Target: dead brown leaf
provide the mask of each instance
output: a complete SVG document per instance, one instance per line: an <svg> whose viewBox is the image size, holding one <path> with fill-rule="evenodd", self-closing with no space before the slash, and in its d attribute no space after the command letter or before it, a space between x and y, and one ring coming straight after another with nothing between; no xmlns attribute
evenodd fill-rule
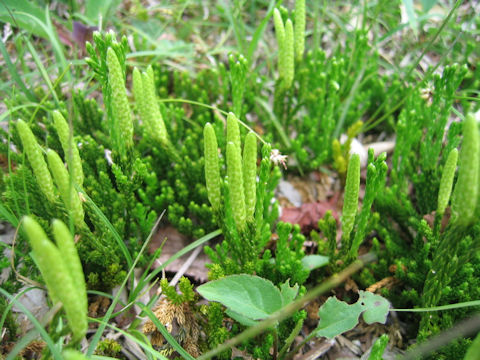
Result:
<svg viewBox="0 0 480 360"><path fill-rule="evenodd" d="M313 229L318 229L318 221L323 218L327 211L331 210L334 217L337 221L339 219L338 215L336 211L336 206L328 202L317 202L313 203L307 203L303 204L299 207L286 208L282 209L282 214L279 221L287 222L300 225L301 229L303 233L309 233Z"/></svg>

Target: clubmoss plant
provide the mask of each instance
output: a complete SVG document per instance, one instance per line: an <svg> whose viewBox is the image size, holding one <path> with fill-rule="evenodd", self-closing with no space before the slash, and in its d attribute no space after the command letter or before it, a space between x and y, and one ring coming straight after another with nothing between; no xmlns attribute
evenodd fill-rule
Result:
<svg viewBox="0 0 480 360"><path fill-rule="evenodd" d="M268 158L268 170L260 174L261 191L257 183L256 177L257 169L256 136L252 133L247 135L242 158L238 120L234 114L230 113L227 118L226 171L227 176L224 182L221 181L218 166L219 157L216 138L212 125L208 124L204 128L205 140L205 171L207 187L217 221L223 230L226 237L225 241L216 247L216 252L209 248L206 251L213 263L213 269L217 265L221 266L216 270L217 276L236 273L244 271L251 273L255 270L255 265L259 260L258 255L268 239L269 233L265 233L266 219L271 210L269 202L274 193L270 194L264 186L270 176L270 163Z"/></svg>
<svg viewBox="0 0 480 360"><path fill-rule="evenodd" d="M345 189L342 216L342 247L349 250L351 246L350 241L350 235L354 225L355 219L358 209L358 199L360 183L360 159L358 154L353 154L350 158L348 168Z"/></svg>
<svg viewBox="0 0 480 360"><path fill-rule="evenodd" d="M25 152L28 158L38 182L38 184L41 190L48 199L53 202L56 200L56 194L55 196L53 181L44 158L42 150L35 137L27 124L22 120L17 120L17 129L23 144Z"/></svg>
<svg viewBox="0 0 480 360"><path fill-rule="evenodd" d="M438 246L433 254L432 267L426 278L423 293L425 306L436 306L442 297L443 289L450 285L452 276L460 271L473 256L472 251L480 249L480 242L478 238L479 225L473 226L476 218L474 216L475 208L479 206L477 196L480 148L480 133L475 118L468 113L463 124L463 139L459 159L459 172L452 199L452 209L453 215L449 226L440 237ZM430 332L434 333L438 326L438 317L432 318L428 313L423 316L419 335L420 339ZM465 244L469 244L470 249L465 252Z"/></svg>
<svg viewBox="0 0 480 360"><path fill-rule="evenodd" d="M284 67L285 65L283 80L284 78L284 85L287 90L292 86L294 78L295 67L294 48L294 33L292 21L288 19L285 24L285 33L284 52L285 50Z"/></svg>
<svg viewBox="0 0 480 360"><path fill-rule="evenodd" d="M392 159L392 169L388 187L378 194L374 206L379 213L383 214L377 227L379 243L377 247L381 261L370 267L377 280L393 275L388 269L390 265L395 264L394 277L410 288L399 293L394 289L382 291L394 302L395 307L407 307L420 303L425 307L472 300L480 296L478 289L479 279L472 275L480 265L476 250L478 246L478 225L472 222L477 200L460 203L459 198L455 199L457 191L475 192L476 185L465 179L477 176L471 170L470 164L478 170L478 165L471 163L470 154L462 159L462 149L459 155L458 177L452 197L452 217L448 217L449 194L451 190L450 182L455 172L455 153L461 139L462 124L454 122L446 130L445 126L449 117L455 94L466 71L464 67L455 65L445 67L442 76L435 76L431 99L424 99L418 90L412 91L407 97L397 125L397 144ZM418 338L422 341L436 333L451 326L469 313L455 310L447 314L427 313L422 317ZM463 123L465 147L472 149L474 158L478 140L478 131L470 114ZM443 224L440 219L443 208L445 213ZM409 188L415 195L413 202L410 197ZM438 209L438 215L432 212ZM466 194L459 194L460 198Z"/></svg>
<svg viewBox="0 0 480 360"><path fill-rule="evenodd" d="M111 221L121 233L125 233L132 243L138 244L138 234L145 238L148 234L157 214L167 208L168 220L183 233L196 236L201 236L214 227L210 208L207 204L206 190L204 186L202 133L200 127L185 128L185 112L180 104L166 107L158 102L156 94L155 69L149 68L144 72L133 70L133 90L136 101L136 109L142 119L136 128L144 135L128 153L139 157L134 161L118 161L114 144L107 138L103 145L107 155L109 149L114 149L109 161L107 156L107 166L94 162L93 169L97 168L98 176L89 178L92 200L100 204L113 204L113 208L105 205L101 209L112 216ZM108 33L104 38L100 36L94 37L96 52L91 44L91 57L88 62L98 75L98 80L103 84L104 96L108 118L110 113L108 76L103 76L107 68L103 66L108 47L114 49L120 64L125 57L126 46L118 44ZM211 111L204 111L194 111L193 121L203 125L212 117ZM86 155L93 161L94 153L105 159L105 154L100 155L93 147L88 146L91 155ZM184 88L195 89L199 87L188 84ZM210 101L202 98L202 102ZM123 209L127 209L125 217ZM162 120L168 118L168 123Z"/></svg>
<svg viewBox="0 0 480 360"><path fill-rule="evenodd" d="M287 56L286 52L287 50L285 44L285 40L286 36L285 32L285 28L282 17L279 10L275 7L273 15L273 20L275 28L278 50L278 75L280 79L284 79L286 74L286 65L285 61Z"/></svg>
<svg viewBox="0 0 480 360"><path fill-rule="evenodd" d="M303 245L305 238L300 232L300 227L289 224L279 223L276 227L278 238L275 252L264 248L272 236L278 214L276 205L272 206L271 202L274 195L274 190L279 177L278 166L272 172L271 149L269 145L263 145L260 170L257 169L257 137L252 131L245 136L242 155L238 122L234 114L228 114L226 139L230 140L226 145L226 178L222 181L219 169L219 155L215 133L212 124L207 124L204 129L205 157L205 170L207 187L216 219L224 234L225 240L214 249L207 247L206 252L212 262L209 275L210 279L217 279L227 275L243 273L255 273L279 284L291 279L292 283L303 285L311 271L303 265L302 260L304 256Z"/></svg>
<svg viewBox="0 0 480 360"><path fill-rule="evenodd" d="M234 216L238 231L243 232L246 226L245 194L243 179L242 160L240 149L232 142L228 142L226 151L227 171L228 180L227 181L231 207L232 212Z"/></svg>
<svg viewBox="0 0 480 360"><path fill-rule="evenodd" d="M59 138L68 164L70 164L70 172L76 184L81 187L83 186L84 175L78 148L74 143L73 138L71 135L70 129L67 122L59 110L55 110L52 114L56 131Z"/></svg>
<svg viewBox="0 0 480 360"><path fill-rule="evenodd" d="M243 153L243 162L242 166L244 190L246 214L247 222L253 222L254 220L256 201L256 192L257 170L256 162L257 160L257 139L254 133L251 132L246 135Z"/></svg>
<svg viewBox="0 0 480 360"><path fill-rule="evenodd" d="M218 146L214 130L211 124L207 123L204 128L204 138L205 170L205 176L208 195L209 200L215 212L216 211L220 211L221 203L221 188L218 153Z"/></svg>
<svg viewBox="0 0 480 360"><path fill-rule="evenodd" d="M442 218L449 202L452 190L454 178L456 170L458 157L458 151L455 147L450 153L446 161L443 172L440 184L439 189L437 204L437 214L439 218Z"/></svg>
<svg viewBox="0 0 480 360"><path fill-rule="evenodd" d="M301 62L304 56L305 40L306 13L306 7L305 0L296 0L295 5L295 14L294 35L295 57L297 62Z"/></svg>
<svg viewBox="0 0 480 360"><path fill-rule="evenodd" d="M356 127L364 116L377 115L380 104L391 103L393 107L402 93L402 85L396 76L378 76L379 68L378 53L368 44L367 29L360 28L348 36L345 47L336 47L329 57L320 48L310 51L304 57L305 31L305 1L296 1L294 28L290 28L291 21L288 17L288 11L273 10L273 19L278 47L278 79L275 89L273 108L274 116L270 116L271 122L265 125L284 152L295 157L296 168L299 172L317 169L324 163L334 159L336 168L341 172L343 178L348 166L349 142L341 146L339 139L341 134L351 132L350 128L355 129L355 135L350 137L350 141L363 130L364 126ZM297 134L292 137L285 134Z"/></svg>
<svg viewBox="0 0 480 360"><path fill-rule="evenodd" d="M363 124L360 120L350 126L347 131L347 138L343 144L340 144L340 141L338 139L334 139L332 143L332 152L334 164L333 163L334 168L338 171L341 181L344 182L345 180L347 170L347 166L349 166L349 162L351 146L353 140L361 131Z"/></svg>
<svg viewBox="0 0 480 360"><path fill-rule="evenodd" d="M146 72L141 73L137 68L134 69L133 74L133 89L138 111L144 124L144 136L152 137L153 140L158 141L165 146L167 145L168 139L167 131L156 98L154 81L153 76L153 70L150 66Z"/></svg>
<svg viewBox="0 0 480 360"><path fill-rule="evenodd" d="M57 247L51 242L39 224L31 217L26 216L22 219L23 228L29 239L33 250L34 256L48 289L49 295L53 303L62 302L73 336L73 341L79 341L85 336L87 328L87 302L85 282L83 278L83 273L71 234L64 224L57 220L53 224L54 229L53 233L57 243Z"/></svg>
<svg viewBox="0 0 480 360"><path fill-rule="evenodd" d="M95 46L88 42L86 44L86 49L89 56L86 60L87 64L93 69L102 87L102 91L107 112L108 124L108 128L114 151L114 156L125 157L127 148L131 148L133 139L133 125L129 108L128 100L126 96L125 85L126 72L125 67L125 59L128 46L126 37L123 37L119 43L114 32L110 32L103 36L98 32L94 32L93 37Z"/></svg>
<svg viewBox="0 0 480 360"><path fill-rule="evenodd" d="M369 149L366 181L364 197L360 211L358 211L358 201L360 182L360 162L358 154L353 154L350 159L349 164L344 195L344 201L341 220L342 230L342 249L337 253L337 224L335 219L329 211L319 222L318 226L327 241L326 245L319 244L319 250L323 251L332 259L339 260L345 264L350 263L358 257L359 248L365 240L366 236L372 231L379 217L378 213L372 212L372 207L378 195L385 187L385 181L388 169L386 162L386 153L382 153L375 159L373 149ZM316 241L320 242L320 237L313 231L313 236ZM331 265L336 262L332 260Z"/></svg>
<svg viewBox="0 0 480 360"><path fill-rule="evenodd" d="M74 220L75 225L79 228L84 227L84 210L78 193L75 188L73 183L70 182L70 177L65 167L63 162L57 153L53 150L49 149L47 152L47 157L48 163L61 197L66 208L71 214Z"/></svg>
<svg viewBox="0 0 480 360"><path fill-rule="evenodd" d="M474 219L475 210L478 205L478 187L479 173L480 151L480 137L477 122L472 114L468 114L465 118L463 129L463 138L462 147L459 158L459 174L452 199L452 210L455 222L460 226L468 226Z"/></svg>
<svg viewBox="0 0 480 360"><path fill-rule="evenodd" d="M127 151L133 146L133 124L128 100L126 95L125 82L125 69L122 69L116 53L110 46L107 51L106 60L108 71L108 78L109 90L111 94L111 101L113 121L113 126L118 127L117 139L116 140L119 153L123 156L125 156ZM148 89L147 90L146 94L149 94Z"/></svg>
<svg viewBox="0 0 480 360"><path fill-rule="evenodd" d="M408 96L405 102L405 109L399 115L397 126L398 141L392 159L392 183L399 186L398 191L404 191L408 185L409 178L413 183L418 200L417 207L421 214L426 214L436 209L439 185L444 164L450 151L458 146L460 138L461 126L455 122L451 124L446 135L446 144L445 148L439 139L443 139L451 107L455 101L454 96L456 90L460 84L467 71L465 67L456 64L445 67L442 76L436 75L433 80L433 93L431 102L421 97L421 92L418 88Z"/></svg>
<svg viewBox="0 0 480 360"><path fill-rule="evenodd" d="M232 104L233 102L232 112L241 119L244 109L243 101L246 89L246 85L247 77L246 75L248 67L248 62L246 58L242 55L238 54L230 54L228 60L229 58L230 74L230 81L232 97Z"/></svg>

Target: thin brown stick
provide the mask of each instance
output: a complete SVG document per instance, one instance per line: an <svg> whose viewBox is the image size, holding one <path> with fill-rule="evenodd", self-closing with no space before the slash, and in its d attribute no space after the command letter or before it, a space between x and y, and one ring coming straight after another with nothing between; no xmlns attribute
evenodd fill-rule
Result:
<svg viewBox="0 0 480 360"><path fill-rule="evenodd" d="M311 290L303 297L289 304L271 315L270 317L247 329L238 335L230 339L216 348L198 357L197 360L207 360L219 354L224 351L229 349L244 341L253 337L263 332L302 308L308 303L320 295L338 286L349 277L363 267L367 263L372 262L376 258L374 254L369 253L358 259L340 273L334 275L324 282Z"/></svg>

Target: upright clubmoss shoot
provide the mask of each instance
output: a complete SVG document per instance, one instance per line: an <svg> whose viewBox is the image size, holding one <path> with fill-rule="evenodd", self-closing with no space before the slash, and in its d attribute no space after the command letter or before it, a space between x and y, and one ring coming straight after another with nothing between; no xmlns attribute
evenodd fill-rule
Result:
<svg viewBox="0 0 480 360"><path fill-rule="evenodd" d="M227 173L228 178L227 179L232 210L238 230L242 232L245 228L246 224L245 195L243 181L242 160L239 148L232 142L228 142L226 151Z"/></svg>
<svg viewBox="0 0 480 360"><path fill-rule="evenodd" d="M141 74L143 93L134 96L136 100L140 97L144 99L139 99L141 104L143 103L142 107L141 116L146 128L145 135L149 136L163 144L166 145L168 141L167 132L163 118L159 109L155 91L155 86L154 84L153 73L150 66L148 71Z"/></svg>
<svg viewBox="0 0 480 360"><path fill-rule="evenodd" d="M242 112L244 96L247 77L246 75L248 66L248 62L246 58L242 55L237 55L229 54L230 74L230 81L232 92L233 113L240 117L242 116Z"/></svg>
<svg viewBox="0 0 480 360"><path fill-rule="evenodd" d="M79 187L83 186L84 175L78 148L74 142L67 122L61 113L57 110L52 112L55 128L61 143L67 162L71 167L70 172L72 175L75 182Z"/></svg>
<svg viewBox="0 0 480 360"><path fill-rule="evenodd" d="M294 43L295 49L295 57L297 62L300 62L303 58L304 51L305 45L305 37L306 15L306 9L305 0L296 0L295 5Z"/></svg>
<svg viewBox="0 0 480 360"><path fill-rule="evenodd" d="M273 18L277 42L278 50L278 74L279 78L285 78L286 68L286 62L285 64L286 54L285 39L286 35L285 32L285 28L282 17L279 10L276 8L274 9Z"/></svg>
<svg viewBox="0 0 480 360"><path fill-rule="evenodd" d="M226 143L226 174L224 187L220 179L219 156L215 133L211 124L207 124L204 129L205 159L205 173L208 195L218 222L225 236L224 242L216 247L215 251L210 248L205 249L212 262L212 270L215 264L220 266L223 274L232 274L241 272L253 273L260 260L259 256L271 235L272 224L276 219L279 213L270 216L273 210L271 203L274 193L271 182L277 182L272 177L270 154L271 147L265 144L260 176L260 183L257 188L257 146L255 133L246 134L242 157L238 121L233 114L229 114L227 121L227 131L226 138L231 140Z"/></svg>
<svg viewBox="0 0 480 360"><path fill-rule="evenodd" d="M345 188L343 209L342 214L342 223L343 239L349 243L350 234L353 229L358 208L358 200L360 181L360 159L358 154L352 154L349 161Z"/></svg>
<svg viewBox="0 0 480 360"><path fill-rule="evenodd" d="M257 156L257 140L254 133L250 131L245 138L245 143L243 153L243 177L246 212L247 222L253 222L254 218L256 199L257 164L256 166Z"/></svg>
<svg viewBox="0 0 480 360"><path fill-rule="evenodd" d="M82 270L76 265L71 264L67 265L66 261L75 258L73 247L74 247L73 240L70 234L66 234L66 228L56 223L54 233L57 238L57 243L60 243L60 247L55 246L48 238L41 226L31 217L25 216L22 221L23 228L26 233L31 245L36 262L39 268L47 287L49 295L53 303L62 302L68 320L69 326L72 331L74 341L79 341L85 336L87 329L87 308L86 289L81 283L81 277L84 275L78 272Z"/></svg>
<svg viewBox="0 0 480 360"><path fill-rule="evenodd" d="M74 240L70 231L64 223L58 219L54 219L52 223L52 229L55 241L68 269L75 289L79 298L82 302L81 309L86 313L88 309L85 279L81 262L75 244Z"/></svg>
<svg viewBox="0 0 480 360"><path fill-rule="evenodd" d="M459 173L457 182L454 191L452 201L452 211L455 218L455 222L463 226L469 225L474 218L475 210L477 205L478 195L479 166L480 156L480 139L478 127L475 119L472 114L468 114L465 118L463 129L463 140L459 156Z"/></svg>
<svg viewBox="0 0 480 360"><path fill-rule="evenodd" d="M232 142L240 152L241 150L241 142L240 131L237 117L232 113L230 112L227 116L227 138L226 136L227 143Z"/></svg>
<svg viewBox="0 0 480 360"><path fill-rule="evenodd" d="M79 228L84 227L84 212L82 203L76 190L73 183L71 183L69 174L65 167L63 162L57 153L53 150L49 149L47 152L47 158L50 169L62 199L66 208L71 214L73 217L75 225Z"/></svg>
<svg viewBox="0 0 480 360"><path fill-rule="evenodd" d="M439 189L437 204L437 213L439 217L442 217L448 204L451 195L454 177L456 171L458 156L458 151L455 147L450 153L445 164L443 171Z"/></svg>
<svg viewBox="0 0 480 360"><path fill-rule="evenodd" d="M17 122L17 129L23 145L24 149L36 178L40 189L49 201L55 202L56 198L53 181L43 155L43 151L37 141L30 128L24 121L19 119Z"/></svg>
<svg viewBox="0 0 480 360"><path fill-rule="evenodd" d="M219 211L221 207L221 187L219 166L218 153L218 148L216 136L213 128L211 124L207 123L204 128L204 146L205 168L205 175L208 198L214 210Z"/></svg>
<svg viewBox="0 0 480 360"><path fill-rule="evenodd" d="M118 127L116 135L117 149L121 156L126 156L127 149L131 149L133 146L133 125L130 108L126 92L125 83L125 75L115 52L112 48L108 48L106 58L106 62L108 69L108 79L109 89L111 93L111 105L112 115L114 118L113 126Z"/></svg>
<svg viewBox="0 0 480 360"><path fill-rule="evenodd" d="M284 77L284 85L285 89L290 89L293 83L295 70L294 42L294 33L292 20L288 19L285 24L285 42L284 47L285 55L284 64L285 68Z"/></svg>

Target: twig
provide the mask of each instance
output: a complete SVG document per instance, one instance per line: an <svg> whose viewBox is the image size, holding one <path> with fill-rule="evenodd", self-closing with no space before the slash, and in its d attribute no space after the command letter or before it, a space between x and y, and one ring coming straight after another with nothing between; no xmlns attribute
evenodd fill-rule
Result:
<svg viewBox="0 0 480 360"><path fill-rule="evenodd" d="M221 345L197 358L197 360L207 360L217 355L226 350L230 349L238 344L259 334L283 320L302 308L308 303L320 295L338 286L346 279L360 269L367 263L372 261L376 258L374 254L368 253L355 261L343 271L330 277L329 279L316 287L309 292L303 297L293 302L276 312L266 319L247 329L243 332L227 341Z"/></svg>

